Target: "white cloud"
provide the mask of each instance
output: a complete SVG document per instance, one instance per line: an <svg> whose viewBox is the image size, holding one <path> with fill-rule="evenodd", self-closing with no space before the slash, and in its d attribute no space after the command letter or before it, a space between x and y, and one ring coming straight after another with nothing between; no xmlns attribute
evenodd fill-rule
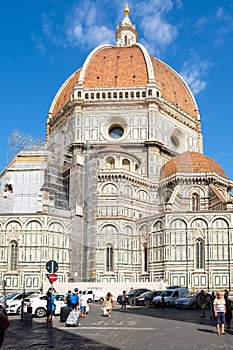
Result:
<svg viewBox="0 0 233 350"><path fill-rule="evenodd" d="M105 43L114 43L115 34L114 36L115 31L103 24L105 21L101 15L102 11L98 1L97 2L85 1L85 6L81 5L72 9L72 13L67 17L66 22L66 33L68 41L73 45L78 45L85 48L89 49Z"/></svg>
<svg viewBox="0 0 233 350"><path fill-rule="evenodd" d="M177 27L166 19L166 14L172 10L174 6L174 2L170 0L158 0L155 2L154 0L150 0L139 4L135 5L135 16L137 19L138 26L143 35L143 36L140 40L150 51L153 55L154 54L158 55L159 52L165 48L177 37L178 33ZM181 1L176 2L177 7L181 8Z"/></svg>
<svg viewBox="0 0 233 350"><path fill-rule="evenodd" d="M64 28L58 27L53 17L46 14L42 17L43 25L43 31L47 39L51 42L57 45L64 46L68 44L89 50L101 44L106 43L115 44L115 31L118 24L120 24L123 18L123 10L126 2L122 0L94 0L96 1L86 0L83 2L77 0L76 4L71 8L69 13L64 16ZM178 35L178 31L176 26L166 19L166 15L176 6L178 9L182 7L182 0L147 0L149 1L132 2L132 7L129 1L129 6L132 11L132 17L130 16L133 24L137 23L137 29L140 33L139 41L145 45L149 49L150 53L158 55L160 51L164 50ZM114 15L110 12L114 9Z"/></svg>
<svg viewBox="0 0 233 350"><path fill-rule="evenodd" d="M188 85L192 91L194 95L197 95L200 91L204 90L207 84L206 80L205 79L209 65L210 65L208 61L204 60L200 60L200 58L192 51L190 55L190 60L185 62L184 63L181 71L180 74Z"/></svg>

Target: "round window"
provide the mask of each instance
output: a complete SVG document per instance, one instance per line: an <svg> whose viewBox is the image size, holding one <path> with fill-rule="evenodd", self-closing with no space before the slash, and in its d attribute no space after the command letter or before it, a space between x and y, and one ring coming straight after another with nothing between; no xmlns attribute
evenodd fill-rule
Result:
<svg viewBox="0 0 233 350"><path fill-rule="evenodd" d="M109 136L112 138L116 139L122 137L124 133L124 129L120 126L112 126L114 127L110 127L109 130Z"/></svg>

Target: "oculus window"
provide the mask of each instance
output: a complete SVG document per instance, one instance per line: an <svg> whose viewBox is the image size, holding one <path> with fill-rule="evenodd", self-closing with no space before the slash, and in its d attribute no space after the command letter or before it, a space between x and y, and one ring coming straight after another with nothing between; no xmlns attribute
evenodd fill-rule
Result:
<svg viewBox="0 0 233 350"><path fill-rule="evenodd" d="M114 139L117 139L123 136L124 132L124 129L120 126L113 126L109 128L109 136Z"/></svg>

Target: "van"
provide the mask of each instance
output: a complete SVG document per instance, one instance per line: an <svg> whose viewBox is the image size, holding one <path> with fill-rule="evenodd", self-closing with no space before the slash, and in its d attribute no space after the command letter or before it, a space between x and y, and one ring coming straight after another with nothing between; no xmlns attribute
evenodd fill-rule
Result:
<svg viewBox="0 0 233 350"><path fill-rule="evenodd" d="M188 293L188 288L182 287L178 287L176 286L174 287L170 286L172 287L167 287L165 291L163 291L161 295L154 297L153 302L154 307L159 306L162 304L162 297L164 297L164 302L166 306L170 306L175 305L175 301L179 298L180 298L186 293Z"/></svg>
<svg viewBox="0 0 233 350"><path fill-rule="evenodd" d="M85 290L88 297L88 301L89 303L94 301L97 302L99 301L102 302L104 301L106 294L101 288L89 288Z"/></svg>

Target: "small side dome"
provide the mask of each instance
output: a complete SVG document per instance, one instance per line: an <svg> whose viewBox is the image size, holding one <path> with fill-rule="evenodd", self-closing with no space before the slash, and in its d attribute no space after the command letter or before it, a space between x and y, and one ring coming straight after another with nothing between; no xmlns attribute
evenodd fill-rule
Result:
<svg viewBox="0 0 233 350"><path fill-rule="evenodd" d="M187 151L175 157L167 162L163 167L161 171L161 179L171 176L177 173L215 173L220 176L226 178L226 174L220 165L215 161L211 158L201 153L197 152L193 152Z"/></svg>

